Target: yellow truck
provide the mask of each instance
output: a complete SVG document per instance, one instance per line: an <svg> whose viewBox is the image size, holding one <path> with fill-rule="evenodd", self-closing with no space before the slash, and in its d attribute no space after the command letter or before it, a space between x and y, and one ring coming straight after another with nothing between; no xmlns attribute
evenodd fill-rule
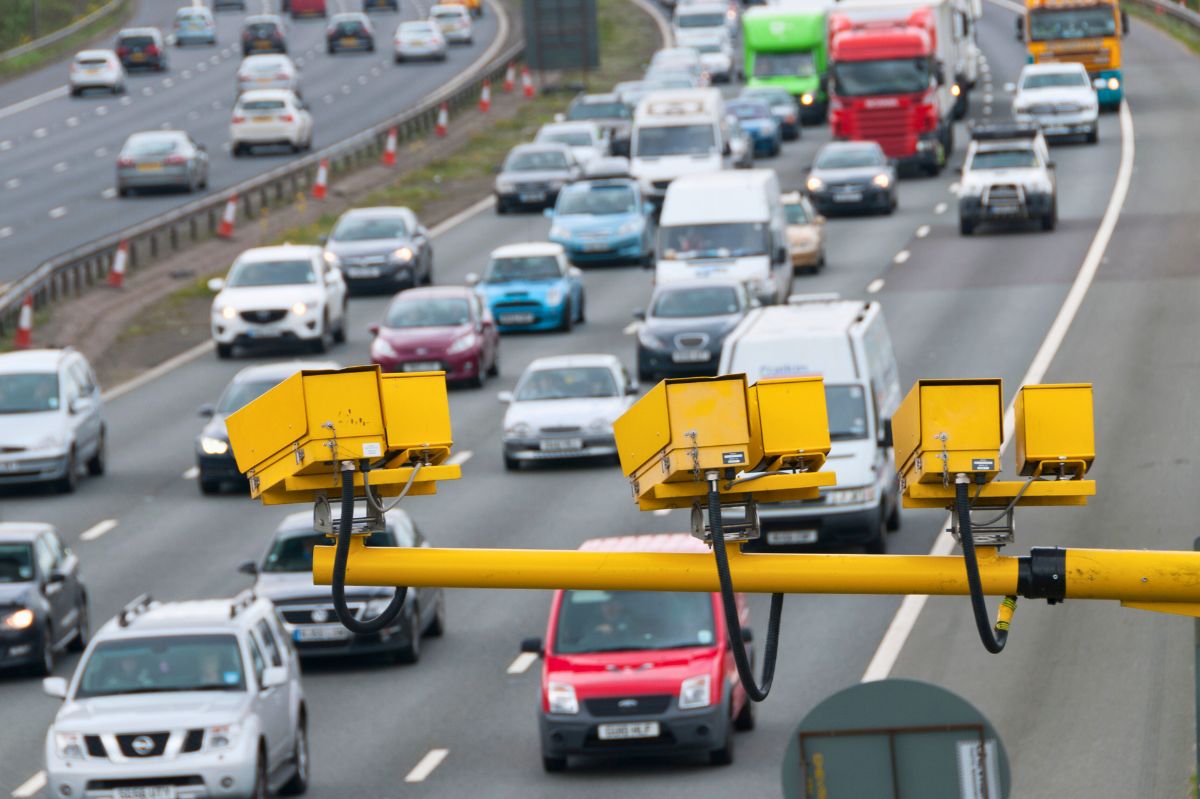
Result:
<svg viewBox="0 0 1200 799"><path fill-rule="evenodd" d="M1082 64L1091 76L1102 107L1114 109L1120 105L1124 91L1121 58L1121 37L1129 33L1128 17L1116 0L1026 0L1025 14L1017 19L1017 36L1026 43L1029 63L1073 62Z"/></svg>

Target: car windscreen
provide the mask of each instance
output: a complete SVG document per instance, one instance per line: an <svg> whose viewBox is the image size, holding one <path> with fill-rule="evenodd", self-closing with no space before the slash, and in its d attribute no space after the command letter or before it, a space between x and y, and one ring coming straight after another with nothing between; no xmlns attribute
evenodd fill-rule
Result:
<svg viewBox="0 0 1200 799"><path fill-rule="evenodd" d="M324 534L313 531L285 532L275 539L264 559L260 570L265 573L312 573L313 549L319 546L330 546L330 538ZM364 545L371 547L394 547L396 543L395 534L389 530L369 534Z"/></svg>
<svg viewBox="0 0 1200 799"><path fill-rule="evenodd" d="M153 37L146 35L132 35L120 37L118 44L122 46L134 48L144 48L155 44Z"/></svg>
<svg viewBox="0 0 1200 799"><path fill-rule="evenodd" d="M605 367L563 367L536 370L527 374L517 388L515 395L516 401L528 401L611 397L618 396L617 387L611 370Z"/></svg>
<svg viewBox="0 0 1200 799"><path fill-rule="evenodd" d="M231 287L249 287L304 284L316 284L316 275L310 260L288 260L286 261L245 261L235 264L230 273L227 285Z"/></svg>
<svg viewBox="0 0 1200 799"><path fill-rule="evenodd" d="M421 35L432 35L435 31L434 25L424 22L410 22L400 24L400 34L416 36Z"/></svg>
<svg viewBox="0 0 1200 799"><path fill-rule="evenodd" d="M281 100L244 100L239 102L238 109L243 112L277 112L285 108L285 103Z"/></svg>
<svg viewBox="0 0 1200 799"><path fill-rule="evenodd" d="M837 94L844 97L924 92L932 84L929 58L905 58L852 62L841 62L834 65L833 70Z"/></svg>
<svg viewBox="0 0 1200 799"><path fill-rule="evenodd" d="M107 58L95 57L88 57L86 58L77 58L75 63L80 66L87 67L104 67L109 65Z"/></svg>
<svg viewBox="0 0 1200 799"><path fill-rule="evenodd" d="M1015 149L1013 150L997 150L976 152L970 164L969 170L1008 169L1034 168L1038 166L1036 155L1031 149Z"/></svg>
<svg viewBox="0 0 1200 799"><path fill-rule="evenodd" d="M794 104L794 101L790 94L783 90L767 89L753 89L742 92L741 97L768 104L769 106L784 105L790 106Z"/></svg>
<svg viewBox="0 0 1200 799"><path fill-rule="evenodd" d="M637 199L633 190L626 186L570 187L560 195L555 213L565 215L574 214L605 215L634 213L637 209Z"/></svg>
<svg viewBox="0 0 1200 799"><path fill-rule="evenodd" d="M553 649L556 654L572 654L642 650L658 650L688 647L711 647L717 642L711 594L697 592L679 593L631 591L569 590L563 592L555 631Z"/></svg>
<svg viewBox="0 0 1200 799"><path fill-rule="evenodd" d="M84 664L75 697L79 699L107 696L167 692L198 691L245 691L245 676L237 638L230 634L169 635L109 640L98 643Z"/></svg>
<svg viewBox="0 0 1200 799"><path fill-rule="evenodd" d="M680 29L693 28L708 28L721 27L725 25L725 15L717 13L691 14L684 14L677 16L675 23Z"/></svg>
<svg viewBox="0 0 1200 799"><path fill-rule="evenodd" d="M343 218L335 228L330 237L330 241L346 242L391 239L398 239L408 235L404 219L397 217L359 217L349 216Z"/></svg>
<svg viewBox="0 0 1200 799"><path fill-rule="evenodd" d="M259 56L248 59L242 64L241 69L256 74L272 74L277 73L290 72L290 66L286 60L275 56L263 57Z"/></svg>
<svg viewBox="0 0 1200 799"><path fill-rule="evenodd" d="M810 223L812 221L806 208L802 203L797 202L793 203L785 203L784 206L785 213L788 224L797 225Z"/></svg>
<svg viewBox="0 0 1200 799"><path fill-rule="evenodd" d="M720 41L713 41L711 42L697 43L695 46L698 51L702 54L722 53L725 49L723 45Z"/></svg>
<svg viewBox="0 0 1200 799"><path fill-rule="evenodd" d="M208 18L204 13L191 10L192 9L180 9L176 15L176 22L181 23L183 22L205 24L209 22Z"/></svg>
<svg viewBox="0 0 1200 799"><path fill-rule="evenodd" d="M344 20L337 23L334 29L335 34L340 35L355 35L366 32L366 29L362 22L357 20Z"/></svg>
<svg viewBox="0 0 1200 799"><path fill-rule="evenodd" d="M715 130L713 124L699 124L695 125L681 125L641 127L637 130L634 153L638 157L655 157L675 155L708 154L716 150Z"/></svg>
<svg viewBox="0 0 1200 799"><path fill-rule="evenodd" d="M848 169L875 166L883 166L885 162L885 157L880 150L870 147L837 147L823 150L818 156L814 164L815 168L828 170L839 169Z"/></svg>
<svg viewBox="0 0 1200 799"><path fill-rule="evenodd" d="M679 225L661 227L662 254L665 260L704 258L725 258L758 256L768 253L768 226L763 223L720 223L714 224Z"/></svg>
<svg viewBox="0 0 1200 799"><path fill-rule="evenodd" d="M547 131L539 134L537 138L538 142L546 142L559 143L571 146L585 147L593 144L592 137L585 132L581 131Z"/></svg>
<svg viewBox="0 0 1200 799"><path fill-rule="evenodd" d="M650 315L659 318L692 318L736 314L740 307L736 290L728 286L715 286L668 290L661 293L655 302Z"/></svg>
<svg viewBox="0 0 1200 799"><path fill-rule="evenodd" d="M623 103L614 101L612 102L574 103L567 112L567 119L572 121L602 119L628 119L630 115L629 108Z"/></svg>
<svg viewBox="0 0 1200 799"><path fill-rule="evenodd" d="M1114 12L1111 6L1101 6L1092 8L1070 8L1035 10L1030 12L1030 38L1035 41L1066 39L1078 39L1116 36L1116 24Z"/></svg>
<svg viewBox="0 0 1200 799"><path fill-rule="evenodd" d="M529 280L551 280L560 278L562 274L558 259L552 255L539 256L494 258L489 264L484 278L485 282L492 283Z"/></svg>
<svg viewBox="0 0 1200 799"><path fill-rule="evenodd" d="M133 156L151 156L166 155L174 152L178 149L181 142L178 137L158 136L142 136L129 139L123 149L123 154Z"/></svg>
<svg viewBox="0 0 1200 799"><path fill-rule="evenodd" d="M732 103L727 106L727 111L731 114L739 119L747 120L754 119L768 119L772 116L769 106L759 103L752 103L740 102L738 103Z"/></svg>
<svg viewBox="0 0 1200 799"><path fill-rule="evenodd" d="M29 543L0 543L0 584L28 582L33 579L32 547Z"/></svg>
<svg viewBox="0 0 1200 799"><path fill-rule="evenodd" d="M269 379L267 380L241 380L230 383L222 394L216 406L216 412L223 415L228 415L238 410L278 384L279 379Z"/></svg>
<svg viewBox="0 0 1200 799"><path fill-rule="evenodd" d="M464 325L470 321L470 314L467 300L458 298L433 298L405 299L401 298L394 301L388 310L385 324L389 328L443 327Z"/></svg>
<svg viewBox="0 0 1200 799"><path fill-rule="evenodd" d="M504 165L503 170L507 172L522 171L542 171L563 170L567 169L568 165L565 155L560 151L523 151L510 154Z"/></svg>
<svg viewBox="0 0 1200 799"><path fill-rule="evenodd" d="M268 22L252 23L245 26L244 33L252 38L271 38L277 31L277 27L274 23Z"/></svg>
<svg viewBox="0 0 1200 799"><path fill-rule="evenodd" d="M1027 75L1021 85L1021 89L1036 89L1066 87L1087 87L1088 83L1084 74L1076 72L1059 72L1057 73L1038 73Z"/></svg>
<svg viewBox="0 0 1200 799"><path fill-rule="evenodd" d="M816 66L813 52L809 51L776 53L766 52L756 52L754 56L753 75L760 78L775 77L810 77L816 75Z"/></svg>
<svg viewBox="0 0 1200 799"><path fill-rule="evenodd" d="M59 382L57 374L53 372L41 372L37 373L18 373L0 374L0 414L34 413L57 410L59 406Z"/></svg>
<svg viewBox="0 0 1200 799"><path fill-rule="evenodd" d="M825 390L829 433L832 441L862 439L867 437L868 428L865 390L859 385L834 385L826 384Z"/></svg>

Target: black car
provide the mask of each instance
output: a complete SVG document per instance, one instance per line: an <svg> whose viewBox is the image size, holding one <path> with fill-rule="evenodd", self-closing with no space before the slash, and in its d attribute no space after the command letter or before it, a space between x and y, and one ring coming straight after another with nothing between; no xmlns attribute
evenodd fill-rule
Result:
<svg viewBox="0 0 1200 799"><path fill-rule="evenodd" d="M565 121L591 121L599 125L608 133L611 153L615 156L628 156L629 152L632 121L632 110L617 94L581 94L572 101L564 117Z"/></svg>
<svg viewBox="0 0 1200 799"><path fill-rule="evenodd" d="M403 207L375 207L352 209L344 213L338 220L328 238L324 241L326 252L336 256L348 287L354 290L382 290L391 292L420 285L431 285L433 281L433 249L427 230L410 209Z"/></svg>
<svg viewBox="0 0 1200 799"><path fill-rule="evenodd" d="M247 480L237 467L230 445L225 421L226 417L300 370L339 369L339 365L332 362L311 362L289 361L250 366L238 372L226 387L216 405L203 405L198 413L208 421L196 440L197 478L201 493L208 495L219 493L225 484L232 483L243 487Z"/></svg>
<svg viewBox="0 0 1200 799"><path fill-rule="evenodd" d="M332 54L345 50L363 50L374 53L375 47L373 27L365 14L355 12L333 15L326 30L327 53Z"/></svg>
<svg viewBox="0 0 1200 799"><path fill-rule="evenodd" d="M639 381L652 383L663 377L706 376L716 375L723 343L726 337L757 303L741 282L710 279L662 283L654 291L647 309L636 311L633 316L641 322L637 334L637 357Z"/></svg>
<svg viewBox="0 0 1200 799"><path fill-rule="evenodd" d="M241 46L243 55L248 55L268 53L287 53L286 32L282 18L276 15L254 15L246 18L243 24L241 36Z"/></svg>
<svg viewBox="0 0 1200 799"><path fill-rule="evenodd" d="M245 561L238 570L256 577L254 588L256 595L272 600L301 658L329 656L388 655L403 663L414 663L419 659L422 637L442 635L445 625L444 595L441 588L409 588L403 610L392 625L375 634L359 635L350 632L337 620L333 607L330 587L313 585L312 568L314 546L328 546L331 539L313 529L312 511L300 511L287 516L275 532L262 561ZM417 526L403 510L393 509L385 514L385 530L368 535L365 545L369 547L425 547L428 543ZM346 590L347 605L358 618L376 618L389 603L395 588L348 586ZM332 522L336 525L339 515L335 509Z"/></svg>
<svg viewBox="0 0 1200 799"><path fill-rule="evenodd" d="M120 31L117 36L114 49L123 66L128 70L135 69L149 69L159 71L167 71L168 61L164 37L157 28L128 28Z"/></svg>
<svg viewBox="0 0 1200 799"><path fill-rule="evenodd" d="M28 522L0 523L0 667L27 666L40 676L50 675L59 652L67 650L81 651L87 644L90 629L86 588L80 579L78 559L62 542L54 527L48 524Z"/></svg>
<svg viewBox="0 0 1200 799"><path fill-rule="evenodd" d="M510 151L503 164L497 171L494 187L497 214L504 214L516 209L553 207L563 186L576 180L582 175L582 169L575 159L570 147L562 143L519 144Z"/></svg>
<svg viewBox="0 0 1200 799"><path fill-rule="evenodd" d="M846 211L871 211L889 214L897 208L897 171L877 142L861 141L857 142L830 142L819 150L805 183L805 190L812 203L821 214L829 215Z"/></svg>

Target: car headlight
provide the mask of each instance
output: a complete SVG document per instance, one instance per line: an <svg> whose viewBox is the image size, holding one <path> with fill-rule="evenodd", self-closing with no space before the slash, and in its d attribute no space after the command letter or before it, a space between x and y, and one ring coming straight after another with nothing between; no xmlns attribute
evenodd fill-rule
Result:
<svg viewBox="0 0 1200 799"><path fill-rule="evenodd" d="M606 418L600 417L591 421L588 426L588 431L596 433L612 432L612 423Z"/></svg>
<svg viewBox="0 0 1200 799"><path fill-rule="evenodd" d="M371 599L366 602L365 613L368 618L374 618L382 614L388 607L392 598L391 596L384 596Z"/></svg>
<svg viewBox="0 0 1200 799"><path fill-rule="evenodd" d="M394 261L403 262L411 261L414 255L413 250L408 247L400 247L390 253L389 258Z"/></svg>
<svg viewBox="0 0 1200 799"><path fill-rule="evenodd" d="M627 235L639 232L642 230L644 223L639 219L633 219L619 227L617 231L617 235Z"/></svg>
<svg viewBox="0 0 1200 799"><path fill-rule="evenodd" d="M814 96L810 93L805 93L801 95L800 101L802 105L807 106L811 106L814 102Z"/></svg>
<svg viewBox="0 0 1200 799"><path fill-rule="evenodd" d="M643 325L638 328L637 334L639 342L648 348L657 349L670 349L670 344L661 339Z"/></svg>
<svg viewBox="0 0 1200 799"><path fill-rule="evenodd" d="M1112 91L1115 91L1120 88L1120 80L1115 77L1110 77L1107 82L1107 88Z"/></svg>
<svg viewBox="0 0 1200 799"><path fill-rule="evenodd" d="M570 237L569 233L565 228L558 224L553 224L549 231L548 238L553 239L566 239Z"/></svg>
<svg viewBox="0 0 1200 799"><path fill-rule="evenodd" d="M505 428L504 433L505 437L510 438L530 438L533 434L533 430L532 426L524 422L518 422Z"/></svg>
<svg viewBox="0 0 1200 799"><path fill-rule="evenodd" d="M323 252L323 257L328 266L340 266L340 260L336 254L327 250Z"/></svg>
<svg viewBox="0 0 1200 799"><path fill-rule="evenodd" d="M515 190L515 186L511 181L497 179L495 183L496 190L501 193L509 193Z"/></svg>
<svg viewBox="0 0 1200 799"><path fill-rule="evenodd" d="M85 758L84 749L84 736L78 733L56 732L54 736L56 753L60 758L68 760L81 759Z"/></svg>
<svg viewBox="0 0 1200 799"><path fill-rule="evenodd" d="M876 496L876 490L874 486L859 488L835 489L822 493L828 505L852 505L873 502Z"/></svg>
<svg viewBox="0 0 1200 799"><path fill-rule="evenodd" d="M387 340L378 335L373 341L371 347L371 353L373 358L393 358L397 357L398 353L390 344Z"/></svg>
<svg viewBox="0 0 1200 799"><path fill-rule="evenodd" d="M815 177L809 177L806 183L807 189L811 192L816 192L822 190L825 184L820 178L813 176Z"/></svg>
<svg viewBox="0 0 1200 799"><path fill-rule="evenodd" d="M236 744L242 732L241 724L235 723L224 725L216 725L208 727L205 731L203 750L208 751L230 748Z"/></svg>
<svg viewBox="0 0 1200 799"><path fill-rule="evenodd" d="M549 712L561 714L579 714L579 705L575 690L570 684L555 682L549 682L547 686L547 695Z"/></svg>
<svg viewBox="0 0 1200 799"><path fill-rule="evenodd" d="M298 316L302 316L306 314L308 310L307 304L303 302L298 302L293 305L291 309L294 314Z"/></svg>
<svg viewBox="0 0 1200 799"><path fill-rule="evenodd" d="M890 176L886 174L879 174L874 176L872 180L873 184L881 188L886 189L890 186L891 182Z"/></svg>
<svg viewBox="0 0 1200 799"><path fill-rule="evenodd" d="M457 354L465 351L475 346L477 342L476 333L470 332L454 341L447 349L447 354Z"/></svg>
<svg viewBox="0 0 1200 799"><path fill-rule="evenodd" d="M233 320L237 315L237 311L232 306L226 305L216 310L217 314L226 320Z"/></svg>
<svg viewBox="0 0 1200 799"><path fill-rule="evenodd" d="M679 695L679 709L693 709L707 707L712 703L711 688L711 677L708 673L687 679L682 682Z"/></svg>
<svg viewBox="0 0 1200 799"><path fill-rule="evenodd" d="M561 304L563 300L563 292L561 288L555 287L548 290L545 296L545 303L550 306L553 306Z"/></svg>
<svg viewBox="0 0 1200 799"><path fill-rule="evenodd" d="M228 452L230 448L229 442L219 438L205 436L200 438L200 446L203 453L211 455L222 455Z"/></svg>
<svg viewBox="0 0 1200 799"><path fill-rule="evenodd" d="M33 624L35 617L33 611L26 608L22 608L7 615L3 620L3 627L10 630L22 630L27 629Z"/></svg>
<svg viewBox="0 0 1200 799"><path fill-rule="evenodd" d="M961 183L959 190L959 197L977 197L981 196L984 188L983 184L979 183Z"/></svg>

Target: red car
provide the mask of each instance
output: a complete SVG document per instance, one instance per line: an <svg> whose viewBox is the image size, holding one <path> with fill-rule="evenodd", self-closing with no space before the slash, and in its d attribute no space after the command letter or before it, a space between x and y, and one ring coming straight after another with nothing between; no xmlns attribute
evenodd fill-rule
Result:
<svg viewBox="0 0 1200 799"><path fill-rule="evenodd" d="M543 766L547 772L561 771L570 755L627 757L638 755L705 754L714 766L732 763L734 730L750 730L754 724L753 705L739 682L723 619L719 594L588 590L567 590L554 593L544 647L541 639L526 639L521 650L544 656L539 721ZM691 535L679 533L614 537L588 540L579 549L602 552L710 552L709 548ZM743 632L748 641L749 609L742 595L736 594Z"/></svg>
<svg viewBox="0 0 1200 799"><path fill-rule="evenodd" d="M302 16L314 15L324 18L327 14L327 5L326 0L290 0L288 7L293 19Z"/></svg>
<svg viewBox="0 0 1200 799"><path fill-rule="evenodd" d="M469 287L436 286L409 289L398 293L389 306L384 323L370 328L375 337L371 347L372 361L387 371L445 371L449 382L465 382L477 387L482 386L486 377L498 375L499 333L491 314Z"/></svg>

